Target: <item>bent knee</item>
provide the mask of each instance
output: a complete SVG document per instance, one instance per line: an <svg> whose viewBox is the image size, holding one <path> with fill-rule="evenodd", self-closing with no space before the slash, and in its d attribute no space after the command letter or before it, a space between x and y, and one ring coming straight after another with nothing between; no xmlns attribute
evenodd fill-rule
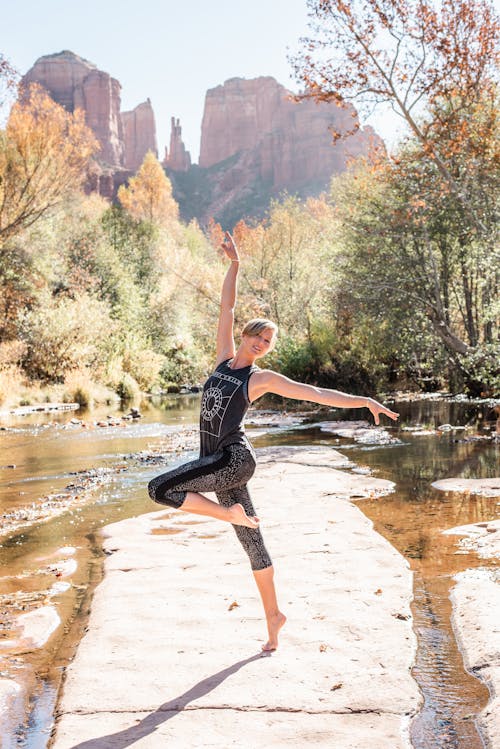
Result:
<svg viewBox="0 0 500 749"><path fill-rule="evenodd" d="M174 489L170 490L163 488L162 483L155 479L154 479L148 483L148 492L150 497L154 502L171 507L178 510L182 505L186 496L186 491L177 491Z"/></svg>

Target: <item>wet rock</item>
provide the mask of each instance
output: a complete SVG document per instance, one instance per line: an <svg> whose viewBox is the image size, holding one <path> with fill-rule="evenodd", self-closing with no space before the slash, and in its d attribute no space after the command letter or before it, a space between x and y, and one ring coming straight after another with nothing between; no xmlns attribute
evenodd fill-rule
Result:
<svg viewBox="0 0 500 749"><path fill-rule="evenodd" d="M371 426L367 421L356 421L352 422L344 421L337 422L319 422L317 425L322 431L334 434L340 437L351 439L360 444L367 445L401 444L401 440L390 435L385 428Z"/></svg>
<svg viewBox="0 0 500 749"><path fill-rule="evenodd" d="M76 571L77 567L77 561L74 559L66 559L51 565L48 568L48 572L58 577L67 577L71 575Z"/></svg>
<svg viewBox="0 0 500 749"><path fill-rule="evenodd" d="M61 622L60 618L54 606L43 606L35 610L18 616L15 622L16 628L21 629L17 639L0 642L0 647L4 650L15 651L27 649L37 649L43 646Z"/></svg>
<svg viewBox="0 0 500 749"><path fill-rule="evenodd" d="M172 384L167 386L164 392L167 394L179 394L181 391L181 387L178 385Z"/></svg>
<svg viewBox="0 0 500 749"><path fill-rule="evenodd" d="M14 730L15 716L22 713L23 705L23 699L21 686L14 680L10 678L0 678L0 736L6 737L14 735Z"/></svg>
<svg viewBox="0 0 500 749"><path fill-rule="evenodd" d="M474 551L482 558L500 558L500 530L500 520L493 520L467 525L459 526L443 531L443 535L454 535L465 536L460 540L458 545L462 551Z"/></svg>
<svg viewBox="0 0 500 749"><path fill-rule="evenodd" d="M432 487L441 491L449 491L476 494L488 497L500 496L500 478L467 479L458 477L439 480L432 483Z"/></svg>

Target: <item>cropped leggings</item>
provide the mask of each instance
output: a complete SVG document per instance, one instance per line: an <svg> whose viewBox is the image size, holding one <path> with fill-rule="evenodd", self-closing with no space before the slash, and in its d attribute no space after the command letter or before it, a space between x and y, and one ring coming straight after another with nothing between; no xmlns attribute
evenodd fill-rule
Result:
<svg viewBox="0 0 500 749"><path fill-rule="evenodd" d="M239 503L243 506L248 516L256 515L247 487L247 483L255 471L256 463L251 453L244 445L234 444L223 448L212 455L204 456L156 477L148 485L149 495L154 501L177 509L181 507L188 491L197 492L215 492L219 503L226 507ZM248 556L253 570L261 570L271 566L272 562L264 544L260 530L238 525L233 525L237 536Z"/></svg>

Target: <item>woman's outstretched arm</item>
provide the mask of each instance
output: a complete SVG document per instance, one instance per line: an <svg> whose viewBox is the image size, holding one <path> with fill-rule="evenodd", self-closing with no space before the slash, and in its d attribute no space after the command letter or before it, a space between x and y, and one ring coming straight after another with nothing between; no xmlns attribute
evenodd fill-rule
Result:
<svg viewBox="0 0 500 749"><path fill-rule="evenodd" d="M221 246L226 256L231 262L224 280L222 288L220 310L217 335L217 342L216 365L225 360L233 357L236 351L235 346L233 330L234 322L234 308L236 303L237 289L237 281L239 266L239 255L234 241L229 232L226 232L224 241Z"/></svg>
<svg viewBox="0 0 500 749"><path fill-rule="evenodd" d="M368 397L351 395L338 391L314 386L294 381L282 375L269 370L263 370L252 375L249 385L249 396L252 401L269 392L298 400L303 400L339 408L368 408L374 417L375 424L379 424L381 413L394 420L398 419L398 414L385 407L374 399Z"/></svg>

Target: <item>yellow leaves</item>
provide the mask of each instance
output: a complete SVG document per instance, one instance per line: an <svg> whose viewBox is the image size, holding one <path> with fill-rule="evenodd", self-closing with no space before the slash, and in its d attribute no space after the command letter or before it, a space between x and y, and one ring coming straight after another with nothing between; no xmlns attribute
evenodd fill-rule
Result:
<svg viewBox="0 0 500 749"><path fill-rule="evenodd" d="M90 129L85 124L83 113L78 110L73 114L69 113L56 103L38 86L31 86L13 106L4 132L0 140L0 238L4 240L35 222L41 215L61 201L70 192L80 187L85 177L90 158L98 149L98 144Z"/></svg>
<svg viewBox="0 0 500 749"><path fill-rule="evenodd" d="M121 186L118 191L118 198L124 209L136 220L146 220L161 226L167 226L178 219L178 206L172 195L172 186L161 165L150 150L146 155L136 175L129 180L127 187Z"/></svg>

